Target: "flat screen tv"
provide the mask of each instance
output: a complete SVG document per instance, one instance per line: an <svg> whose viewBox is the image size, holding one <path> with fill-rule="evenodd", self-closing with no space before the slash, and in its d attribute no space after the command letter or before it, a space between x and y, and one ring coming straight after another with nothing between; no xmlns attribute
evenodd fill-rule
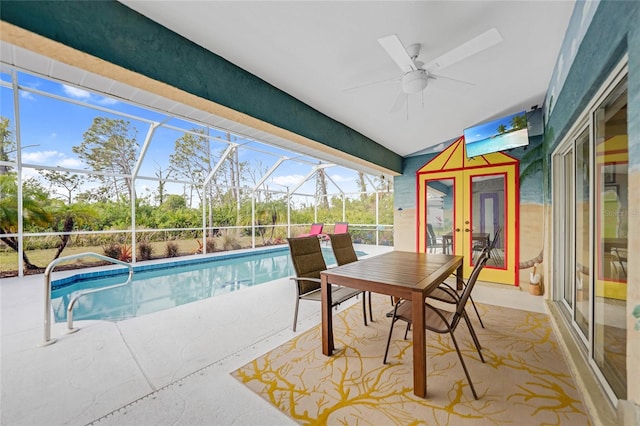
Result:
<svg viewBox="0 0 640 426"><path fill-rule="evenodd" d="M465 129L464 136L467 157L471 158L489 153L503 151L528 145L529 143L526 112L523 111Z"/></svg>

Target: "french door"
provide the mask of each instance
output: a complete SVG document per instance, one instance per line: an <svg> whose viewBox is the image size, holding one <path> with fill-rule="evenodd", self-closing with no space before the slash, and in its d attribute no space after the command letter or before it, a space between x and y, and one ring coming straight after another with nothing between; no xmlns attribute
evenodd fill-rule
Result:
<svg viewBox="0 0 640 426"><path fill-rule="evenodd" d="M475 264L475 260L484 247L490 247L490 258L480 276L480 280L513 285L517 283L517 259L518 253L516 240L517 218L517 161L512 159L511 164L467 168L456 170L419 173L418 178L418 247L418 252L448 253L464 256L464 277L469 276Z"/></svg>

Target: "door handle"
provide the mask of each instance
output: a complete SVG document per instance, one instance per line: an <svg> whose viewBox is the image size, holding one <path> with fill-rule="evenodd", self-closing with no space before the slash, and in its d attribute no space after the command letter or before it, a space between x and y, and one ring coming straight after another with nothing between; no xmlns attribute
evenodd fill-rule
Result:
<svg viewBox="0 0 640 426"><path fill-rule="evenodd" d="M460 228L456 228L455 231L456 232L460 232L461 231Z"/></svg>
<svg viewBox="0 0 640 426"><path fill-rule="evenodd" d="M471 230L467 228L465 228L465 232L470 232Z"/></svg>

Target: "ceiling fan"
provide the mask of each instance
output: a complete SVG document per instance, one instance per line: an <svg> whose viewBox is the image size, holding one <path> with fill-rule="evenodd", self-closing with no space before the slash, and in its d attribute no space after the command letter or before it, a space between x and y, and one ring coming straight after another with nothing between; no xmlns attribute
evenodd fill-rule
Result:
<svg viewBox="0 0 640 426"><path fill-rule="evenodd" d="M501 42L502 38L496 28L492 28L435 59L427 64L417 59L421 48L421 44L412 44L405 48L398 36L394 34L379 38L378 42L403 72L402 76L391 79L401 81L401 90L391 111L398 111L407 101L408 95L420 93L427 87L429 79L447 79L466 84L470 83L436 74L436 72L478 53ZM356 88L367 86L374 83L370 83Z"/></svg>

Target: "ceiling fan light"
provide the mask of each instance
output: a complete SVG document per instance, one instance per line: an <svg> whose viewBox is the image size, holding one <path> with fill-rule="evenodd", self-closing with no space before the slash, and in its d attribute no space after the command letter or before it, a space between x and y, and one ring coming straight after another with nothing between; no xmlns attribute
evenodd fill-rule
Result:
<svg viewBox="0 0 640 426"><path fill-rule="evenodd" d="M413 94L421 92L427 85L428 79L426 73L422 70L417 70L405 74L402 79L402 91L408 94Z"/></svg>

